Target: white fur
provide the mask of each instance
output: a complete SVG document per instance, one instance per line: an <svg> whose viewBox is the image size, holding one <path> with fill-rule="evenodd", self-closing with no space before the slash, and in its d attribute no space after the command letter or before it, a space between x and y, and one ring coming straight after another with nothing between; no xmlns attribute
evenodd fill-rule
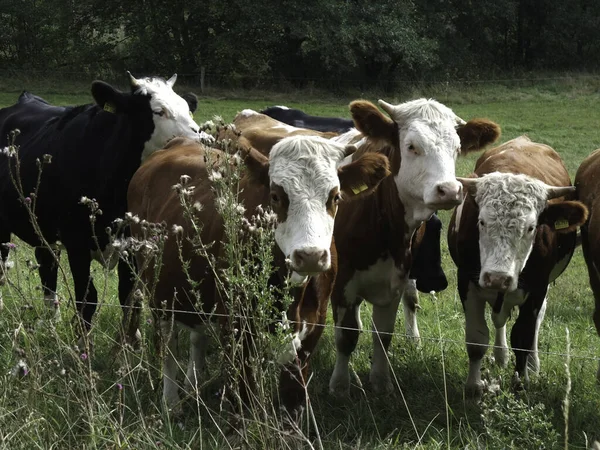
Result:
<svg viewBox="0 0 600 450"><path fill-rule="evenodd" d="M545 183L527 176L496 172L484 176L478 180L475 200L479 207L479 240L481 267L480 285L484 286L484 273L494 273L505 274L512 277L512 282L508 288L509 292L517 288L518 278L532 250L538 218L546 204L548 196Z"/></svg>
<svg viewBox="0 0 600 450"><path fill-rule="evenodd" d="M144 150L142 154L142 161L155 151L164 147L168 141L177 136L182 136L194 139L198 138L199 128L198 124L191 118L190 113L189 106L185 100L173 91L172 87L176 78L172 76L171 80L165 81L159 78L143 78L135 80L136 84L135 94L150 96L150 106L153 111L154 130L149 140L145 143ZM165 112L161 117L154 112Z"/></svg>
<svg viewBox="0 0 600 450"><path fill-rule="evenodd" d="M287 124L281 123L270 128L273 129L282 129L289 133L295 132L296 131L301 130L300 128L289 125Z"/></svg>
<svg viewBox="0 0 600 450"><path fill-rule="evenodd" d="M290 108L286 106L280 105L276 106L274 106L274 108L278 108L284 110L289 110Z"/></svg>
<svg viewBox="0 0 600 450"><path fill-rule="evenodd" d="M354 143L357 137L363 135L356 128L352 128L346 132L334 137L330 140L337 142L341 144L346 145L353 143L359 148L366 142L366 138L362 137L358 142Z"/></svg>
<svg viewBox="0 0 600 450"><path fill-rule="evenodd" d="M449 209L461 202L462 188L455 178L455 162L460 149L460 140L456 131L456 125L464 122L455 115L450 108L432 99L418 99L393 106L380 102L398 125L400 149L402 161L399 172L394 175L399 194L407 211L407 220L416 222L427 220L437 209ZM440 197L438 186L444 186L448 193L446 197Z"/></svg>
<svg viewBox="0 0 600 450"><path fill-rule="evenodd" d="M291 339L284 350L280 353L277 359L280 364L288 364L293 362L297 356L298 352L302 346L302 342L308 335L310 331L305 321L304 323L303 321L302 328L299 332L295 332L291 337Z"/></svg>
<svg viewBox="0 0 600 450"><path fill-rule="evenodd" d="M295 250L316 249L327 253L329 260L325 266L329 267L330 261L329 249L332 240L334 220L327 212L326 205L331 190L337 186L339 190L340 184L337 172L337 164L343 159L345 147L329 140L314 136L292 136L284 139L274 146L269 155L269 175L271 182L280 185L288 195L289 203L286 221L279 223L275 231L276 243L288 259Z"/></svg>
<svg viewBox="0 0 600 450"><path fill-rule="evenodd" d="M244 109L238 114L243 117L248 117L260 114L256 111L251 109Z"/></svg>

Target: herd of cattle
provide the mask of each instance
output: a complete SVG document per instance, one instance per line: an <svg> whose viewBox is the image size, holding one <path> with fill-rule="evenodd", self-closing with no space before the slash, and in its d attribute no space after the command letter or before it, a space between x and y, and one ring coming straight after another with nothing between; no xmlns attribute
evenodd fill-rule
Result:
<svg viewBox="0 0 600 450"><path fill-rule="evenodd" d="M500 126L486 119L461 120L452 110L434 100L420 99L395 105L379 100L379 107L363 99L350 103L351 120L315 117L284 107L241 111L216 140L234 139L246 171L240 183L240 197L248 220L261 208L276 213L273 285L280 286L292 279L294 301L286 312L293 325L292 348L281 372L280 399L290 411L303 404L309 359L321 337L330 299L335 327L336 360L329 390L341 394L350 388L349 361L359 338L361 301L373 304L373 353L370 381L373 391L387 392L393 389L387 354L401 301L408 335L418 340L417 291L441 291L448 285L440 264L440 222L435 212L454 209L448 232L449 251L458 269L458 289L465 313L469 370L465 388L476 396L482 394L481 362L490 342L484 311L490 303L495 331L494 353L497 363L507 364L506 321L516 305L519 313L510 335L516 358L516 377L528 380L528 369L539 370L538 333L545 313L548 285L566 269L576 247L578 227L596 303L594 322L600 334L600 151L593 152L580 166L573 186L561 157L551 148L522 136L483 152L469 178L455 177L455 158L493 144L500 136ZM98 301L90 270L92 258L111 268L118 263L119 301L127 307L138 275L133 273L142 256L130 252L111 258L111 239L143 234L139 220L163 224L186 236L194 232L174 186L186 175L190 203L203 205L195 211L203 242L213 242L207 255L199 254L188 239L166 239L161 270L141 270L140 279L155 288L149 305L165 311L158 323L167 337L164 366L164 400L170 408L180 404L175 355L177 333L168 332L173 323L191 331L187 386L204 368L208 313L227 313L227 304L209 264L223 253L224 224L215 201L209 158L227 162L222 151L199 142L204 135L192 118L198 102L194 95L179 96L172 90L176 79L130 78L131 92L122 92L101 81L92 82L93 105L56 107L25 91L14 105L0 110L0 201L1 283L5 282L12 233L34 248L46 302L57 301L58 252L65 248L74 283L76 305L81 323L88 330ZM116 225L129 211L136 219L129 228ZM194 288L200 290L201 306L196 305ZM251 388L251 374L242 384Z"/></svg>

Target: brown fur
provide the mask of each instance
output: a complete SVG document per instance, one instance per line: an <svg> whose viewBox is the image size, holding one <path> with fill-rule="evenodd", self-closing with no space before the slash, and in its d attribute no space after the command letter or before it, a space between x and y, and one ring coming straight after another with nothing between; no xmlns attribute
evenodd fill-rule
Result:
<svg viewBox="0 0 600 450"><path fill-rule="evenodd" d="M397 147L398 145L398 131L397 126L394 121L385 115L371 102L364 100L357 100L350 103L350 112L354 121L355 127L362 133L372 139L383 140L391 143Z"/></svg>
<svg viewBox="0 0 600 450"><path fill-rule="evenodd" d="M541 214L531 254L519 278L519 286L529 293L527 300L519 309L519 315L511 333L511 346L520 349L528 349L532 347L535 317L545 297L548 285L555 277L551 278L552 271L562 259L571 257L575 248L577 226L582 224L587 214L585 207L580 203L559 198L551 201L545 211ZM473 177L481 176L495 171L507 173L524 174L540 180L552 186L570 186L571 182L566 168L559 155L547 145L531 142L527 137L521 136L493 149L488 150L478 159ZM456 208L453 213L448 230L448 244L450 253L458 269L458 288L461 301L465 303L469 281L478 284L480 268L478 217L479 209L473 197L468 195L463 204L460 224L456 225ZM524 372L528 353L517 349L516 371L520 374ZM469 357L473 359L480 359L486 351L485 347L467 346ZM568 220L570 226L563 230L556 230L554 225L559 218Z"/></svg>
<svg viewBox="0 0 600 450"><path fill-rule="evenodd" d="M588 269L590 284L595 300L595 310L593 316L594 323L599 336L600 334L600 273L597 271L600 270L600 148L589 155L581 164L577 172L575 179L575 183L579 200L583 202L589 209L589 217L587 223L581 228L582 246L584 256Z"/></svg>
<svg viewBox="0 0 600 450"><path fill-rule="evenodd" d="M461 144L461 153L466 154L473 151L477 151L497 141L501 134L501 131L499 125L486 119L472 119L465 124L457 127L457 132L460 138Z"/></svg>

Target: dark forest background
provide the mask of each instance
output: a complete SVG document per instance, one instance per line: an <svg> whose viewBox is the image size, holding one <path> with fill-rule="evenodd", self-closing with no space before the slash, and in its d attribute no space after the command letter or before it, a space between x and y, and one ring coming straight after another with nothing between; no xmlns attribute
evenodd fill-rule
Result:
<svg viewBox="0 0 600 450"><path fill-rule="evenodd" d="M112 78L128 69L135 74L169 74L177 72L190 82L199 83L202 73L208 85L247 88L280 86L334 88L346 85L362 89L374 86L385 90L394 88L397 83L509 77L535 72L581 71L592 72L600 67L600 1L594 0L297 0L235 0L204 2L184 0L0 0L0 74L71 74L75 76Z"/></svg>

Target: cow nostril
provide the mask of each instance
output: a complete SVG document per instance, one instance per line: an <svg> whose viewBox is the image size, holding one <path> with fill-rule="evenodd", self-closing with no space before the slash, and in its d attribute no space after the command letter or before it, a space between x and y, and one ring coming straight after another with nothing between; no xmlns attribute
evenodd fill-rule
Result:
<svg viewBox="0 0 600 450"><path fill-rule="evenodd" d="M483 276L483 280L485 285L488 286L491 284L491 279L490 274L486 272Z"/></svg>
<svg viewBox="0 0 600 450"><path fill-rule="evenodd" d="M327 250L323 250L323 251L319 260L320 263L323 264L327 263L328 258L328 254Z"/></svg>
<svg viewBox="0 0 600 450"><path fill-rule="evenodd" d="M437 187L438 194L442 197L444 197L445 196L447 192L445 188L443 186L439 185Z"/></svg>

